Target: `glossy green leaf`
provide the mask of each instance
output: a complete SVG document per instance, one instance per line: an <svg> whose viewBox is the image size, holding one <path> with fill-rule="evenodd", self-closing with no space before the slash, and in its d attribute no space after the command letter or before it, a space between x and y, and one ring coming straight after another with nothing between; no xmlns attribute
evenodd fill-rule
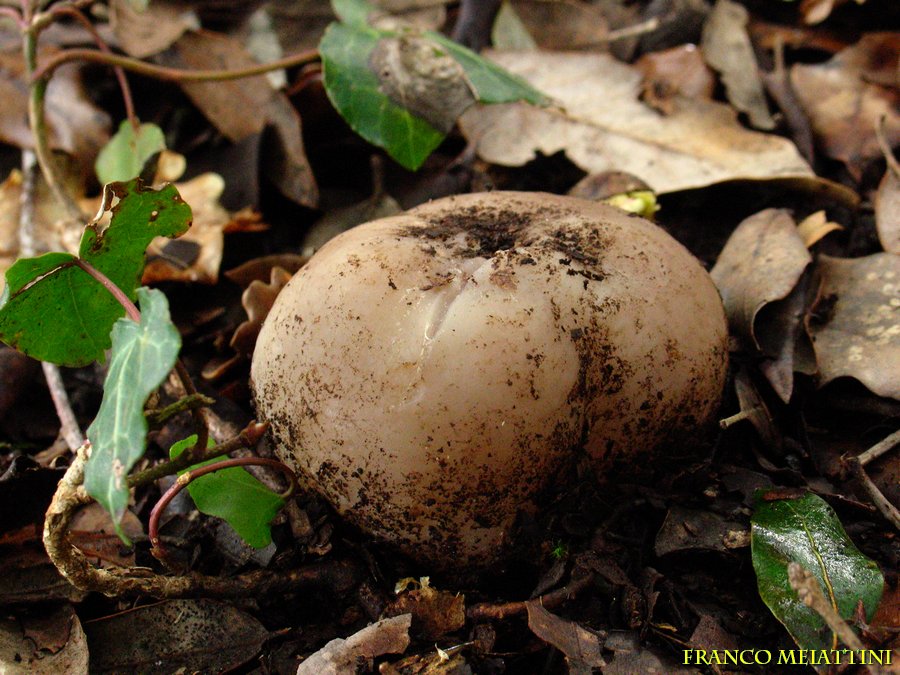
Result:
<svg viewBox="0 0 900 675"><path fill-rule="evenodd" d="M38 258L18 260L6 273L6 285L0 301L0 340L37 359L68 366L81 366L102 358L110 345L110 331L114 322L125 313L123 307L100 283L74 264L76 258L66 253L50 253ZM158 191L143 187L138 179L125 183L112 183L106 186L104 203L111 206L111 223L106 227L93 223L86 228L80 247L80 256L105 275L132 299L143 272L146 247L155 236L175 237L186 232L191 222L191 210L171 184Z"/></svg>
<svg viewBox="0 0 900 675"><path fill-rule="evenodd" d="M127 541L118 524L128 503L129 493L126 483L127 472L144 453L148 426L142 410L147 398L160 385L174 365L180 349L180 335L170 319L167 300L162 292L141 287L137 292L141 310L140 324L122 317L112 328L112 352L102 400L97 416L86 432L93 448L85 469L84 486L87 492L110 512L120 537Z"/></svg>
<svg viewBox="0 0 900 675"><path fill-rule="evenodd" d="M380 90L380 82L368 66L368 58L380 38L380 33L369 28L332 23L326 31L319 46L323 67L324 84L331 102L354 131L371 143L385 149L398 163L411 170L417 169L444 138L442 133L391 100Z"/></svg>
<svg viewBox="0 0 900 675"><path fill-rule="evenodd" d="M140 124L136 131L128 119L121 123L117 132L101 150L95 163L95 170L100 183L105 184L117 181L127 181L140 175L147 161L166 148L163 132L157 125L150 123Z"/></svg>
<svg viewBox="0 0 900 675"><path fill-rule="evenodd" d="M226 521L246 543L255 548L263 548L271 542L271 522L284 503L282 497L271 490L242 467L230 467L197 478L188 484L188 490L198 510L202 513L220 518ZM173 445L170 450L170 457L175 458L196 442L198 436L194 435ZM191 466L185 472L222 460L222 457ZM210 441L209 448L214 444Z"/></svg>
<svg viewBox="0 0 900 675"><path fill-rule="evenodd" d="M794 562L809 570L818 580L826 596L841 617L852 622L858 601L862 600L867 617L871 617L879 603L883 588L883 576L876 563L863 555L850 540L835 513L827 503L811 492L798 498L765 500L764 495L759 499L752 519L751 538L752 561L757 578L760 596L778 620L783 623L798 645L804 649L829 650L837 647L836 638L817 613L802 603L788 581L787 564Z"/></svg>
<svg viewBox="0 0 900 675"><path fill-rule="evenodd" d="M522 100L546 106L549 100L523 80L510 74L462 46L437 33L419 33L413 30L391 31L374 28L366 23L367 18L378 10L362 0L332 0L333 9L343 22L330 25L318 46L323 63L324 83L330 100L354 131L370 142L385 149L397 161L408 169L417 169L444 138L444 130L451 127L456 115L472 102L498 103ZM434 84L434 95L410 94L411 88L403 88L392 97L373 66L373 53L381 43L410 37L420 47L424 41L426 56L430 45L437 59L444 59L459 69L458 80L447 74L446 64L434 68L445 79L429 80L430 75L416 73L417 83L430 93ZM451 105L450 120L436 120L440 115L427 115L421 110L435 105L434 100L447 101L445 95L455 87L460 98Z"/></svg>

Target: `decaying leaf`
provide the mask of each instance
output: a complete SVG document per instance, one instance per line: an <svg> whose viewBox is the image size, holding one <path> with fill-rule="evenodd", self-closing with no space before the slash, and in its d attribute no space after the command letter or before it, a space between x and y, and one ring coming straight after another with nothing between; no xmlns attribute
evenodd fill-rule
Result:
<svg viewBox="0 0 900 675"><path fill-rule="evenodd" d="M111 122L109 115L95 105L85 90L79 65L67 64L57 69L48 84L45 102L45 113L51 147L66 152L84 166L91 166L99 150L109 141ZM21 49L0 52L0 101L4 102L0 108L0 141L22 148L33 148L32 136L28 123L28 92ZM39 60L49 58L59 51L51 46L40 49Z"/></svg>
<svg viewBox="0 0 900 675"><path fill-rule="evenodd" d="M674 506L669 511L655 541L655 551L657 556L662 556L677 552L690 551L712 551L724 553L734 548L726 544L734 537L734 532L748 531L747 527L735 522L729 521L714 512L695 510Z"/></svg>
<svg viewBox="0 0 900 675"><path fill-rule="evenodd" d="M728 99L737 110L748 114L752 126L770 131L776 124L769 111L752 46L747 32L748 10L742 5L730 0L718 0L704 26L702 44L703 55L707 62L720 73Z"/></svg>
<svg viewBox="0 0 900 675"><path fill-rule="evenodd" d="M828 220L826 212L822 210L809 215L802 221L797 226L798 231L803 240L805 247L810 248L828 234L835 231L841 230L844 228L837 223Z"/></svg>
<svg viewBox="0 0 900 675"><path fill-rule="evenodd" d="M605 634L590 631L573 621L564 619L547 611L538 600L526 602L529 628L537 637L559 649L565 655L570 669L601 668L606 666L602 653Z"/></svg>
<svg viewBox="0 0 900 675"><path fill-rule="evenodd" d="M297 675L342 675L348 672L355 672L359 658L367 661L384 654L404 653L410 642L409 633L412 617L410 613L376 622L345 639L335 639L328 643L321 649L303 661L297 671Z"/></svg>
<svg viewBox="0 0 900 675"><path fill-rule="evenodd" d="M885 136L882 119L876 134L887 164L886 172L879 185L875 197L875 211L876 227L879 239L885 251L896 254L900 254L900 165L894 156Z"/></svg>
<svg viewBox="0 0 900 675"><path fill-rule="evenodd" d="M274 254L252 259L235 268L227 270L224 274L228 279L246 289L254 281L266 282L270 277L271 272L275 267L279 267L292 274L297 271L308 261L308 257L290 253Z"/></svg>
<svg viewBox="0 0 900 675"><path fill-rule="evenodd" d="M94 502L78 512L73 519L68 536L69 541L78 548L95 564L100 567L118 566L127 567L135 564L135 552L133 548L125 547L115 532L115 527L108 512L98 503ZM133 541L145 533L139 518L130 511L126 510L123 515L121 526L127 537Z"/></svg>
<svg viewBox="0 0 900 675"><path fill-rule="evenodd" d="M715 80L712 72L704 61L700 51L695 45L687 44L665 50L645 54L634 64L643 74L642 92L641 100L667 116L673 114L679 97L707 100L711 99L715 86Z"/></svg>
<svg viewBox="0 0 900 675"><path fill-rule="evenodd" d="M821 300L808 324L820 372L820 384L824 385L837 377L848 376L858 380L879 396L900 398L900 323L897 316L900 311L900 257L890 253L880 253L857 259L844 259L821 255L818 265L822 278Z"/></svg>
<svg viewBox="0 0 900 675"><path fill-rule="evenodd" d="M854 45L845 49L825 63L814 65L795 64L791 70L791 83L811 121L818 144L827 156L844 162L853 176L859 180L866 163L881 156L875 131L881 117L886 117L885 136L892 146L900 142L900 90L877 84L884 71L896 73L900 50L900 33L872 33L864 36ZM875 67L872 62L880 63L881 67Z"/></svg>
<svg viewBox="0 0 900 675"><path fill-rule="evenodd" d="M50 608L38 613L32 613L17 619L6 615L0 621L0 670L6 675L56 675L60 673L88 673L88 646L82 626L71 605L66 604L55 608Z"/></svg>
<svg viewBox="0 0 900 675"><path fill-rule="evenodd" d="M771 451L778 451L783 445L782 437L765 402L760 395L756 386L750 377L746 368L742 368L735 374L735 393L738 399L741 415L746 417L757 431L764 446Z"/></svg>
<svg viewBox="0 0 900 675"><path fill-rule="evenodd" d="M123 50L130 55L137 58L145 58L163 51L171 46L187 29L195 29L199 27L199 20L188 4L169 0L155 0L140 11L136 10L130 0L110 0L110 24Z"/></svg>
<svg viewBox="0 0 900 675"><path fill-rule="evenodd" d="M90 622L85 629L91 650L90 673L138 672L143 673L171 673L181 669L191 672L224 672L237 667L253 658L269 635L268 631L252 616L228 604L208 599L195 600L172 600L141 607Z"/></svg>
<svg viewBox="0 0 900 675"><path fill-rule="evenodd" d="M239 325L231 339L230 346L244 356L252 355L256 340L263 322L281 290L292 277L292 273L276 266L271 269L269 282L252 281L242 294L241 301L249 319Z"/></svg>
<svg viewBox="0 0 900 675"><path fill-rule="evenodd" d="M328 241L339 234L359 224L400 213L403 209L388 193L380 192L361 202L347 207L335 209L328 212L311 226L304 237L301 250L304 256L311 256Z"/></svg>
<svg viewBox="0 0 900 675"><path fill-rule="evenodd" d="M407 614L412 616L412 632L427 641L436 640L445 634L461 629L465 624L465 595L438 590L430 586L422 587L400 593L398 597L386 607L383 614L387 616L397 616Z"/></svg>
<svg viewBox="0 0 900 675"><path fill-rule="evenodd" d="M512 0L511 5L516 15L541 49L552 50L577 50L589 48L604 48L606 37L609 31L609 23L600 5L587 3L563 2L549 2L538 0Z"/></svg>
<svg viewBox="0 0 900 675"><path fill-rule="evenodd" d="M735 229L721 253L711 275L720 292L732 330L742 340L758 349L762 348L755 331L755 320L761 309L771 302L785 298L794 288L812 259L790 215L785 210L767 209L747 218Z"/></svg>
<svg viewBox="0 0 900 675"><path fill-rule="evenodd" d="M536 52L514 54L495 52L488 57L557 100L566 110L546 110L518 104L473 107L461 117L460 127L484 160L506 166L520 166L533 159L538 151L548 156L562 149L577 166L591 173L615 170L635 174L659 194L703 186L738 178L808 177L813 174L789 140L742 128L730 106L707 101L679 98L673 115L664 117L637 99L642 82L639 71L606 55Z"/></svg>

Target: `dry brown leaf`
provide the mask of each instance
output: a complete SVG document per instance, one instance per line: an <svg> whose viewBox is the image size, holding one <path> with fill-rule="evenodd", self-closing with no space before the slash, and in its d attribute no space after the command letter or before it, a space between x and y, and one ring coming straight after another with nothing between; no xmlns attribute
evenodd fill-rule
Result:
<svg viewBox="0 0 900 675"><path fill-rule="evenodd" d="M214 284L217 280L224 247L223 229L231 222L231 214L218 202L225 188L224 180L217 173L206 173L176 186L183 200L191 206L194 221L187 233L175 240L159 237L153 240L147 250L147 263L143 276L143 283L148 284L163 281L182 281Z"/></svg>
<svg viewBox="0 0 900 675"><path fill-rule="evenodd" d="M699 50L693 45L687 44L662 51L645 54L634 65L643 73L642 92L642 100L649 105L667 115L673 114L678 97L702 99L707 100L711 99L715 86L715 80L711 70L707 66Z"/></svg>
<svg viewBox="0 0 900 675"><path fill-rule="evenodd" d="M888 167L878 187L875 198L875 214L877 233L882 246L885 251L895 254L900 254L900 177Z"/></svg>
<svg viewBox="0 0 900 675"><path fill-rule="evenodd" d="M78 65L68 64L57 69L48 84L45 102L45 112L51 148L66 152L77 160L82 167L90 167L99 151L109 141L111 121L107 113L97 107L86 93ZM22 148L33 148L32 134L28 125L28 94L21 49L0 52L0 102L0 141ZM51 46L40 50L39 61L45 60L59 51Z"/></svg>
<svg viewBox="0 0 900 675"><path fill-rule="evenodd" d="M249 319L239 325L231 338L230 346L243 356L251 356L261 327L279 293L291 278L293 274L279 267L271 268L269 284L259 281L252 281L242 294L241 301Z"/></svg>
<svg viewBox="0 0 900 675"><path fill-rule="evenodd" d="M548 2L544 0L512 0L511 4L515 13L540 48L550 50L577 50L592 47L605 47L604 41L609 31L608 20L596 5L566 0L559 2Z"/></svg>
<svg viewBox="0 0 900 675"><path fill-rule="evenodd" d="M711 653L716 650L736 650L740 647L734 637L729 633L710 615L702 614L698 623L689 640L690 647L697 649L704 649Z"/></svg>
<svg viewBox="0 0 900 675"><path fill-rule="evenodd" d="M583 627L576 622L564 619L547 611L538 600L526 601L529 628L537 637L560 650L565 656L570 668L589 668L602 668L607 665L602 655L604 634L598 634Z"/></svg>
<svg viewBox="0 0 900 675"><path fill-rule="evenodd" d="M745 343L762 349L755 331L755 321L760 310L768 304L787 297L797 284L802 274L811 261L811 257L790 215L784 210L766 209L742 221L731 235L711 272L712 277L721 294L732 331Z"/></svg>
<svg viewBox="0 0 900 675"><path fill-rule="evenodd" d="M886 117L885 134L890 145L900 144L900 90L879 85L871 77L880 78L884 72L893 69L895 82L900 52L900 33L872 33L865 36L856 44L842 51L825 63L814 65L795 64L791 70L791 83L811 121L818 144L827 156L844 162L855 179L859 180L867 163L881 156L875 131L881 117Z"/></svg>
<svg viewBox="0 0 900 675"><path fill-rule="evenodd" d="M731 532L747 530L739 523L727 520L722 516L713 512L689 509L674 505L667 514L654 543L654 550L657 556L664 556L675 552L694 551L713 551L724 553L732 550L725 544Z"/></svg>
<svg viewBox="0 0 900 675"><path fill-rule="evenodd" d="M274 184L284 196L303 206L313 208L317 206L319 197L316 181L306 156L302 133L301 118L284 93L278 92L270 99L267 109L267 117L268 131L264 136L261 149L261 170Z"/></svg>
<svg viewBox="0 0 900 675"><path fill-rule="evenodd" d="M89 644L98 647L91 650L90 672L170 673L180 670L191 672L224 672L237 667L253 658L269 635L268 631L252 616L228 604L212 600L170 600L130 610L88 623L85 627Z"/></svg>
<svg viewBox="0 0 900 675"><path fill-rule="evenodd" d="M810 248L828 234L832 232L844 229L841 225L827 219L826 211L821 210L809 215L797 225L798 231L803 240L805 247Z"/></svg>
<svg viewBox="0 0 900 675"><path fill-rule="evenodd" d="M740 409L740 415L749 420L759 435L764 447L776 451L783 447L783 439L765 402L760 395L746 368L742 368L735 374L735 393L737 397ZM725 420L721 426L726 426Z"/></svg>
<svg viewBox="0 0 900 675"><path fill-rule="evenodd" d="M66 604L49 610L38 616L31 614L20 619L9 616L0 619L0 670L6 675L56 675L60 673L88 673L89 652L87 642L83 628L71 605Z"/></svg>
<svg viewBox="0 0 900 675"><path fill-rule="evenodd" d="M821 300L807 326L812 339L820 372L820 384L824 385L838 377L848 376L857 379L877 395L900 399L900 323L897 316L900 311L900 257L890 253L880 253L861 258L843 259L822 255L817 265L822 277Z"/></svg>
<svg viewBox="0 0 900 675"><path fill-rule="evenodd" d="M488 162L508 166L520 166L533 159L538 150L548 156L563 149L569 158L583 170L593 173L615 170L628 172L642 179L659 194L705 186L736 178L813 177L812 172L791 143L781 137L743 129L729 106L707 101L679 98L676 113L665 118L638 100L641 76L637 70L604 54L530 52L517 54L494 52L487 56L559 101L566 112L537 108L521 103L472 107L459 121L466 138L475 143L479 155Z"/></svg>
<svg viewBox="0 0 900 675"><path fill-rule="evenodd" d="M189 29L199 28L199 20L187 3L168 0L155 0L149 3L143 11L137 11L129 0L110 0L109 6L111 27L122 49L131 56L138 58L145 58L166 50Z"/></svg>
<svg viewBox="0 0 900 675"><path fill-rule="evenodd" d="M402 593L386 607L383 616L397 616L407 614L412 616L412 632L426 641L434 641L446 634L461 629L465 624L465 596L445 591L441 591L429 586L424 587Z"/></svg>
<svg viewBox="0 0 900 675"><path fill-rule="evenodd" d="M727 98L736 109L747 114L752 125L757 128L768 130L775 128L775 122L769 111L753 48L747 30L749 12L744 6L730 0L718 0L704 26L701 45L704 57L709 65L719 72L726 91Z"/></svg>
<svg viewBox="0 0 900 675"><path fill-rule="evenodd" d="M266 124L268 107L274 91L265 75L234 80L207 82L179 82L185 93L214 126L231 141L236 142L254 134L260 133ZM174 48L156 57L164 65L176 68L210 70L236 69L258 65L256 61L249 55L240 42L224 35L206 31L186 32L175 44Z"/></svg>
<svg viewBox="0 0 900 675"><path fill-rule="evenodd" d="M119 566L126 567L135 565L135 550L123 546L109 513L98 503L94 502L79 511L73 519L67 539L77 547L95 564L101 567ZM126 535L133 540L144 535L143 527L138 517L131 510L125 510L120 524Z"/></svg>
<svg viewBox="0 0 900 675"><path fill-rule="evenodd" d="M347 639L334 639L301 663L297 671L297 675L343 675L350 672L355 672L359 659L369 660L384 654L403 653L410 644L409 631L412 618L410 614L381 620L361 630Z"/></svg>
<svg viewBox="0 0 900 675"><path fill-rule="evenodd" d="M270 277L271 270L277 266L292 274L300 269L308 261L308 257L289 253L283 254L274 254L253 259L223 273L228 279L244 288L248 287L252 281L259 281L265 283Z"/></svg>

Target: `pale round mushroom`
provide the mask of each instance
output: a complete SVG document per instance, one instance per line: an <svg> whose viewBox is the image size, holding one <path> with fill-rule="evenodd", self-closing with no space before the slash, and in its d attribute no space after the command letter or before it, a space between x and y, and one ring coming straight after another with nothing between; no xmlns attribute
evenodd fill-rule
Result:
<svg viewBox="0 0 900 675"><path fill-rule="evenodd" d="M362 224L327 243L281 292L260 333L252 364L252 380L259 417L270 422L277 454L352 523L437 570L472 568L496 561L504 552L518 511L536 508L542 494L585 451L600 478L614 466L653 462L653 453L701 431L718 408L726 371L728 329L719 295L707 273L688 251L656 225L612 207L578 199L539 193L496 192L444 198L397 216Z"/></svg>

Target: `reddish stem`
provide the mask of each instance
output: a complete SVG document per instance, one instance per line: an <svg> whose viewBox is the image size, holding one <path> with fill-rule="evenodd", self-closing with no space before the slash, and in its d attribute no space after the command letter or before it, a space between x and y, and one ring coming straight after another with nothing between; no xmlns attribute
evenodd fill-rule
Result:
<svg viewBox="0 0 900 675"><path fill-rule="evenodd" d="M152 510L148 527L148 533L151 545L151 553L159 560L164 561L166 552L160 541L159 532L159 521L162 514L170 503L180 491L195 479L207 474L223 469L250 465L267 466L277 469L286 475L290 482L288 490L280 496L286 501L295 491L297 487L297 478L293 471L280 461L268 458L250 457L228 459L191 470L182 473L165 493L161 497Z"/></svg>
<svg viewBox="0 0 900 675"><path fill-rule="evenodd" d="M123 307L129 318L138 324L141 318L140 313L135 305L122 290L105 275L89 263L79 257L75 259L74 264L79 267L104 286L105 289L112 294Z"/></svg>
<svg viewBox="0 0 900 675"><path fill-rule="evenodd" d="M74 18L89 31L98 47L103 52L109 54L113 53L109 46L96 29L92 22L76 7L69 5L53 7L49 12L55 16L69 16ZM127 81L124 69L119 66L112 66L119 84L127 117L136 133L140 127L135 111L130 87Z"/></svg>

